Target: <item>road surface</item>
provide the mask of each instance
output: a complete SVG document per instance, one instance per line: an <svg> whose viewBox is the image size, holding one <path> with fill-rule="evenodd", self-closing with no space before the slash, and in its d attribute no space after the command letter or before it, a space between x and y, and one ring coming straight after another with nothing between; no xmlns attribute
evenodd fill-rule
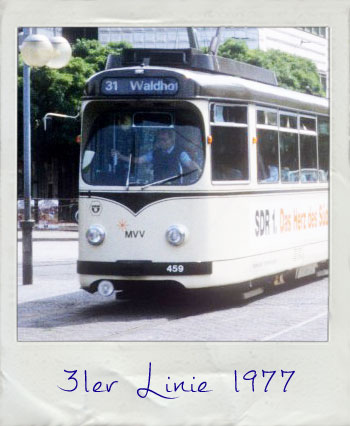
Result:
<svg viewBox="0 0 350 426"><path fill-rule="evenodd" d="M185 295L172 292L157 293L127 300L117 300L113 297L105 298L97 294L91 295L79 289L79 281L76 272L76 262L78 250L78 241L38 241L34 242L34 285L24 287L21 283L21 243L19 243L18 294L18 341L25 341L326 341L328 337L328 277L305 280L297 285L284 285L246 302L242 302L232 290L210 290L192 291Z"/></svg>

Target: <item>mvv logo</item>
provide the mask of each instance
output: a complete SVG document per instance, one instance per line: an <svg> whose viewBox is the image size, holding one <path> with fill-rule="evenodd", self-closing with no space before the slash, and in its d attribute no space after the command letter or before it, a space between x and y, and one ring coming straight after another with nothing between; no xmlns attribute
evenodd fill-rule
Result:
<svg viewBox="0 0 350 426"><path fill-rule="evenodd" d="M130 230L131 231L125 230L125 238L139 238L137 237L143 238L145 234L145 231L137 230L138 231Z"/></svg>

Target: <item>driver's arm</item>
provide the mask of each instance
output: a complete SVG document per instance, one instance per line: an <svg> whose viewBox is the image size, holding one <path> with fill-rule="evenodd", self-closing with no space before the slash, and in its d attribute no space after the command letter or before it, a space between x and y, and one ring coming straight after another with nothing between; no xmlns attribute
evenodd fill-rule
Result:
<svg viewBox="0 0 350 426"><path fill-rule="evenodd" d="M142 164L152 162L153 158L152 152L150 152L148 153L143 155L139 157L132 157L132 162L136 163L137 164ZM130 158L130 157L120 153L118 150L112 150L111 153L113 157L117 157L118 161L119 159L126 162L128 162Z"/></svg>
<svg viewBox="0 0 350 426"><path fill-rule="evenodd" d="M201 171L201 167L193 160L191 158L184 150L180 155L180 158L181 164L191 170L196 170Z"/></svg>

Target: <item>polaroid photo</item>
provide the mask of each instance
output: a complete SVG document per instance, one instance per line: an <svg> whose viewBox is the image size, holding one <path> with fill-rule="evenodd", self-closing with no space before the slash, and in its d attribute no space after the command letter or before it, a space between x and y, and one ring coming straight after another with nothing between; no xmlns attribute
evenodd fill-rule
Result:
<svg viewBox="0 0 350 426"><path fill-rule="evenodd" d="M18 0L4 3L1 13L1 336L0 423L6 425L132 425L242 424L259 425L342 425L350 423L347 360L349 356L348 308L349 257L346 196L349 185L349 3L281 2L222 3L218 9L208 2L182 2L176 6L155 1L123 3L97 2L83 5L75 0L64 5L38 0L26 6Z"/></svg>

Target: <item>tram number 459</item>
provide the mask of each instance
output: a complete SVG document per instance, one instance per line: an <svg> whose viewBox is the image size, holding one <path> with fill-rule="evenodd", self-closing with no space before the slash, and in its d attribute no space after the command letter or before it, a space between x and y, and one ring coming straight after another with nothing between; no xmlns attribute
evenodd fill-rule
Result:
<svg viewBox="0 0 350 426"><path fill-rule="evenodd" d="M263 209L259 209L261 210L256 210L255 215L255 234L258 238L260 236L273 234L277 233L277 228L275 214L275 210Z"/></svg>
<svg viewBox="0 0 350 426"><path fill-rule="evenodd" d="M170 273L183 273L184 271L184 266L180 264L181 265L173 264L172 264L167 266L166 271Z"/></svg>

